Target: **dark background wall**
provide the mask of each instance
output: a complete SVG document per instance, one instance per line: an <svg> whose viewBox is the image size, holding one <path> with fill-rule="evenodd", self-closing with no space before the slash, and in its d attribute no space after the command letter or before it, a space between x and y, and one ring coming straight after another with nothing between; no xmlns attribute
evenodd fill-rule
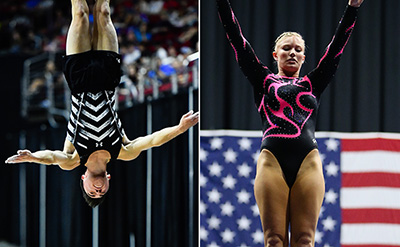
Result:
<svg viewBox="0 0 400 247"><path fill-rule="evenodd" d="M0 166L0 240L20 245L20 215L19 184L21 166L26 168L27 197L25 201L27 209L26 225L28 246L39 246L39 196L40 164L19 164L5 165L4 161L19 149L21 132L26 132L26 147L33 151L39 150L42 142L49 150L62 149L66 133L66 124L61 123L59 128L51 128L47 125L29 124L20 117L20 78L22 74L22 65L26 55L1 55L0 60L0 73L1 77L0 90L3 96L1 97L2 127L0 133L0 158L4 162ZM152 246L180 246L185 247L197 244L197 231L198 219L197 206L198 190L196 185L198 178L197 170L198 126L194 126L194 157L188 157L188 133L183 134L172 141L160 147L152 149L152 233L151 238ZM108 171L112 176L106 200L99 208L99 246L129 246L129 236L134 233L137 247L145 246L146 234L146 167L147 155L144 151L136 160L128 162L117 161L108 165ZM46 238L47 246L92 246L92 210L83 199L78 180L85 170L82 166L72 171L64 171L55 166L46 166L46 194ZM169 126L178 124L182 115L188 111L188 89L182 89L179 94L152 101L153 131ZM147 104L136 104L131 108L118 112L127 135L131 139L146 135L147 123ZM188 167L189 159L193 160L195 166L194 183L194 211L189 211L189 172ZM194 90L194 110L198 111L198 91ZM189 218L193 219L195 227L193 232L189 232ZM193 234L193 243L189 243L189 234Z"/></svg>
<svg viewBox="0 0 400 247"><path fill-rule="evenodd" d="M344 51L337 74L322 96L318 120L317 131L375 131L400 132L400 14L400 0L385 0L377 1L365 0L359 11L358 20L351 38ZM315 0L253 0L249 1L231 0L231 4L241 26L244 35L251 44L260 60L276 72L276 68L271 54L275 38L284 31L296 31L302 34L306 42L306 61L301 71L301 75L305 75L315 67L332 37L347 4L346 0L327 1ZM254 106L251 87L240 70L234 57L234 53L226 38L224 31L218 17L215 2L202 0L201 5L201 106L202 112L201 129L261 129L260 118Z"/></svg>

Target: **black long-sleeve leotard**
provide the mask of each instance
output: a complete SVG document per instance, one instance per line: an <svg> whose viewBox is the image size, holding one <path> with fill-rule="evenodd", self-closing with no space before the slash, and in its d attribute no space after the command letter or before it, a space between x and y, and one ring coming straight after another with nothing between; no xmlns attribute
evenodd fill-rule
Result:
<svg viewBox="0 0 400 247"><path fill-rule="evenodd" d="M286 77L275 74L258 59L250 44L245 38L228 0L216 0L219 16L226 32L227 37L235 53L236 59L241 69L253 88L255 103L262 120L263 134L261 149L267 149L272 152L277 159L283 171L287 184L291 188L295 180L301 164L308 153L318 147L315 138L315 132L316 118L321 94L333 77L337 69L340 58L352 32L357 16L358 8L347 6L344 14L337 28L333 38L316 68L303 77Z"/></svg>

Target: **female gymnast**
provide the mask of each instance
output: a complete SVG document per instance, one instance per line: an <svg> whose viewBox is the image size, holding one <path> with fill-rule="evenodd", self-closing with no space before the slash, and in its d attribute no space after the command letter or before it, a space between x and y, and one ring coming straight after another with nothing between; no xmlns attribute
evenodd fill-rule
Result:
<svg viewBox="0 0 400 247"><path fill-rule="evenodd" d="M290 246L314 246L314 239L320 209L323 201L325 188L321 161L314 136L317 113L321 94L324 90L336 72L341 55L354 27L358 10L364 0L350 0L333 38L316 68L303 77L299 77L299 73L305 58L305 42L300 34L293 32L284 32L276 39L274 50L272 54L277 63L278 73L274 73L258 59L249 43L245 38L228 0L216 0L219 15L226 32L229 41L235 53L236 59L241 69L253 87L255 102L262 119L263 129L263 135L260 154L258 159L254 190L256 201L259 208L261 221L264 233L264 246L289 246L288 228L290 223L291 235Z"/></svg>
<svg viewBox="0 0 400 247"><path fill-rule="evenodd" d="M72 103L69 123L63 151L55 151L45 150L32 153L28 150L19 150L17 154L7 159L5 163L12 163L31 162L50 165L55 164L66 170L71 170L81 165L85 165L87 169L81 178L81 186L84 198L92 208L98 205L104 200L104 195L108 191L110 175L106 171L107 163L116 159L128 161L136 158L144 150L164 144L187 130L198 122L199 114L191 111L183 115L178 125L166 128L147 136L129 140L122 127L115 108L115 89L120 82L121 70L121 57L118 53L118 45L116 32L110 17L110 11L109 0L96 0L93 10L93 36L90 35L89 16L89 8L86 0L71 0L72 6L72 21L68 32L66 54L63 58L63 71L72 94Z"/></svg>

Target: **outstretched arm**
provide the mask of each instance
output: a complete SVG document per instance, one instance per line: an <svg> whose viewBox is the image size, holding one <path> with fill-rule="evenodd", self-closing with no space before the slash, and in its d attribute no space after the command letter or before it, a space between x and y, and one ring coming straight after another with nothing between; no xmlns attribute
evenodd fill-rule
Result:
<svg viewBox="0 0 400 247"><path fill-rule="evenodd" d="M221 21L226 32L226 35L235 53L236 59L241 69L246 77L250 82L253 86L262 88L262 84L266 75L272 73L269 69L260 62L249 42L247 41L242 32L241 28L237 19L232 9L228 0L216 0L218 12Z"/></svg>
<svg viewBox="0 0 400 247"><path fill-rule="evenodd" d="M49 150L39 151L32 153L28 150L19 150L16 155L9 157L5 162L9 164L14 163L18 163L29 162L48 165L55 164L59 165L61 169L67 170L71 170L80 165L79 158L72 143L66 139L65 139L63 151L51 151Z"/></svg>
<svg viewBox="0 0 400 247"><path fill-rule="evenodd" d="M183 115L178 125L172 127L168 127L149 135L142 137L137 138L131 141L128 141L126 145L122 147L121 151L117 159L124 160L132 160L136 158L142 151L154 147L160 146L186 131L191 127L198 123L199 119L199 113L194 113L191 111L184 115Z"/></svg>
<svg viewBox="0 0 400 247"><path fill-rule="evenodd" d="M58 150L54 151L48 150L38 151L33 153L28 150L19 150L16 155L9 157L5 162L9 164L14 163L19 163L28 162L42 164L50 165L55 164L59 165L63 169L70 170L76 167L79 163L79 159L73 159L73 154L68 154Z"/></svg>
<svg viewBox="0 0 400 247"><path fill-rule="evenodd" d="M309 76L311 80L316 82L315 86L319 89L318 91L322 92L326 87L335 74L339 64L341 56L354 28L356 22L358 9L364 0L349 0L348 5L345 10L344 14L339 23L334 36L332 40L326 49L325 53L321 59L316 69L309 73L308 77Z"/></svg>

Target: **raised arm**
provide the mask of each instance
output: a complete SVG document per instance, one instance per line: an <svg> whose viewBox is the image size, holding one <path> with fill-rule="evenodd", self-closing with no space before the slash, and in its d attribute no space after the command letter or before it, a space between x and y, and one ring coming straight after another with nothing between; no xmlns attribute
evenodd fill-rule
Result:
<svg viewBox="0 0 400 247"><path fill-rule="evenodd" d="M325 53L321 59L316 69L309 73L310 80L317 82L316 87L322 92L326 87L336 72L340 61L341 56L346 45L354 28L356 22L358 10L359 7L364 0L349 0L348 5L346 8L342 18L339 23L334 36L332 40L326 49Z"/></svg>
<svg viewBox="0 0 400 247"><path fill-rule="evenodd" d="M262 86L263 81L266 75L272 73L267 67L260 62L250 44L243 35L241 28L237 19L232 9L228 0L216 0L218 12L221 21L226 32L227 37L235 53L236 59L240 67L244 74L253 86Z"/></svg>
<svg viewBox="0 0 400 247"><path fill-rule="evenodd" d="M149 135L142 137L137 138L134 140L126 142L125 146L123 146L119 155L117 159L124 160L132 160L136 158L141 152L150 148L160 146L186 131L191 127L198 123L199 117L199 113L194 113L191 111L184 115L183 115L178 125L172 127L168 127Z"/></svg>

